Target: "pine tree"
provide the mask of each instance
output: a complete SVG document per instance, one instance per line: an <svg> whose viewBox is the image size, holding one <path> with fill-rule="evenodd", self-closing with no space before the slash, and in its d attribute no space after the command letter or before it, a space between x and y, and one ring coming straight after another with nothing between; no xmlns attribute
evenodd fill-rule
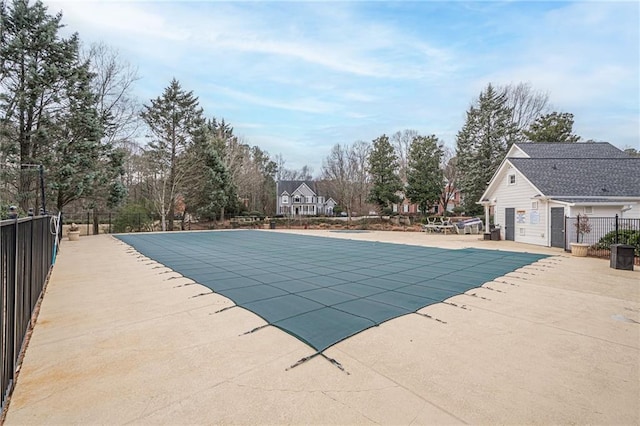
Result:
<svg viewBox="0 0 640 426"><path fill-rule="evenodd" d="M389 209L393 203L399 203L402 199L397 193L403 189L401 181L398 175L398 160L393 148L385 134L373 140L373 145L369 157L369 172L371 179L371 186L367 201L374 204L378 205L381 210Z"/></svg>
<svg viewBox="0 0 640 426"><path fill-rule="evenodd" d="M232 183L230 174L219 154L213 141L208 135L209 129L203 128L202 137L196 138L195 143L190 146L183 157L185 166L191 170L183 186L183 191L187 210L194 213L201 218L209 220L224 219L225 209L234 208L237 200L236 190Z"/></svg>
<svg viewBox="0 0 640 426"><path fill-rule="evenodd" d="M526 130L523 133L530 142L557 143L574 143L580 141L580 136L573 134L573 122L574 124L573 114L569 113L563 113L553 112L540 117Z"/></svg>
<svg viewBox="0 0 640 426"><path fill-rule="evenodd" d="M88 70L88 64L84 64L73 77L68 80L67 92L70 103L69 110L59 114L56 118L55 137L56 142L53 146L53 157L56 163L62 164L61 168L49 167L53 170L49 175L52 180L52 186L55 192L56 205L59 210L71 202L79 198L91 196L102 178L103 169L100 163L110 152L110 146L105 146L100 143L103 133L103 128L95 106L95 97L90 88L90 80L91 76Z"/></svg>
<svg viewBox="0 0 640 426"><path fill-rule="evenodd" d="M506 103L506 93L497 91L490 83L486 89L482 91L478 99L468 110L465 124L458 134L456 140L456 154L458 161L457 165L461 174L459 181L460 188L464 196L464 209L467 214L481 214L481 207L477 204L490 179L502 160L508 149L512 144L517 131L511 119L511 112Z"/></svg>
<svg viewBox="0 0 640 426"><path fill-rule="evenodd" d="M0 160L17 171L13 176L5 175L1 177L15 182L13 195L24 210L38 204L35 175L24 169L29 164L43 165L48 189L53 191L56 206L60 209L72 201L96 194L96 185L112 180L117 167L117 156L110 145L100 143L105 124L96 110L96 97L91 87L91 82L94 76L89 70L88 62L79 60L79 40L76 33L64 40L60 35L62 14L50 16L41 1L14 0L10 7L4 2L0 3L0 123Z"/></svg>
<svg viewBox="0 0 640 426"><path fill-rule="evenodd" d="M162 229L172 231L175 210L176 198L190 169L189 164L182 164L179 169L178 162L179 158L193 142L194 138L204 125L204 121L197 97L183 89L178 81L174 78L160 97L151 100L149 105L144 105L141 117L150 130L152 139L147 146L148 155L154 174L152 194L156 208L162 219Z"/></svg>
<svg viewBox="0 0 640 426"><path fill-rule="evenodd" d="M409 149L407 179L406 195L412 202L417 204L422 212L427 212L430 207L437 203L443 190L444 184L443 172L440 166L443 154L443 151L438 139L434 134L430 136L417 136L413 138Z"/></svg>

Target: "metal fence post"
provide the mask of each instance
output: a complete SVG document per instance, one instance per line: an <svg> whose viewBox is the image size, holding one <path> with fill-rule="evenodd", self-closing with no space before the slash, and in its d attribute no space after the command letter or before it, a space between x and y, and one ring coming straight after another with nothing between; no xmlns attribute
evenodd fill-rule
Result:
<svg viewBox="0 0 640 426"><path fill-rule="evenodd" d="M617 213L615 216L615 244L619 244L619 218Z"/></svg>
<svg viewBox="0 0 640 426"><path fill-rule="evenodd" d="M90 228L90 213L91 212L87 211L87 236L91 235L89 234Z"/></svg>
<svg viewBox="0 0 640 426"><path fill-rule="evenodd" d="M113 213L109 212L108 220L109 230L109 234L113 233L112 232L112 214Z"/></svg>
<svg viewBox="0 0 640 426"><path fill-rule="evenodd" d="M13 389L13 380L15 376L16 356L15 352L18 345L18 337L16 332L17 296L17 289L19 272L18 268L19 264L19 226L18 217L15 220L15 248L14 271L13 294L13 301L12 318L9 320L12 321L12 343L13 347L11 353L11 371L12 377L9 387Z"/></svg>

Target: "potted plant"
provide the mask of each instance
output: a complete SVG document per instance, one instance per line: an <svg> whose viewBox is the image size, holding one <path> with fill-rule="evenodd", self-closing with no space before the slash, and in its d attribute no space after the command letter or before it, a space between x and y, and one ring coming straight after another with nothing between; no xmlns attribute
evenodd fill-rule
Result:
<svg viewBox="0 0 640 426"><path fill-rule="evenodd" d="M573 242L570 244L571 248L571 252L573 256L582 257L586 257L589 245L589 244L584 243L584 235L591 232L591 226L589 220L587 216L582 216L578 215L576 222L576 230L578 238L577 242Z"/></svg>
<svg viewBox="0 0 640 426"><path fill-rule="evenodd" d="M73 223L69 226L68 233L67 231L69 241L78 241L80 233L78 224Z"/></svg>

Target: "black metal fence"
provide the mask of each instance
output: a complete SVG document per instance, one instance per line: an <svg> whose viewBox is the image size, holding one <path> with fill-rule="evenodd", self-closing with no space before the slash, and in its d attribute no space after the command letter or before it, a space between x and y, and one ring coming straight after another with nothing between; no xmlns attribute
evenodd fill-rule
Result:
<svg viewBox="0 0 640 426"><path fill-rule="evenodd" d="M31 326L32 317L55 259L56 249L56 218L48 216L40 216L0 221L0 349L1 363L0 368L1 406L4 411L6 402L13 389L16 369L26 336Z"/></svg>
<svg viewBox="0 0 640 426"><path fill-rule="evenodd" d="M565 250L570 250L570 244L575 242L588 244L588 256L604 258L609 258L610 254L610 246L613 244L625 244L634 246L634 263L640 266L640 219L628 218L620 218L617 214L613 217L592 217L584 215L579 215L576 217L569 217L565 218Z"/></svg>
<svg viewBox="0 0 640 426"><path fill-rule="evenodd" d="M64 225L70 225L72 222L79 226L80 235L91 235L115 233L128 232L147 232L157 230L154 224L159 224L160 218L156 215L149 214L144 212L103 212L86 211L82 212L63 212L62 217ZM174 221L174 226L180 229L181 220L177 217Z"/></svg>

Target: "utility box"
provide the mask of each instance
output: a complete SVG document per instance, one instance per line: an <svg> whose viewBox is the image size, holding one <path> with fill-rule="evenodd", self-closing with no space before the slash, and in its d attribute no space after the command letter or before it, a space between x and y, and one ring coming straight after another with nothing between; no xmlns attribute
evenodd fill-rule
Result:
<svg viewBox="0 0 640 426"><path fill-rule="evenodd" d="M634 261L634 246L622 244L613 244L610 248L610 267L615 269L628 270L633 271Z"/></svg>
<svg viewBox="0 0 640 426"><path fill-rule="evenodd" d="M491 230L491 240L494 241L499 241L500 239L500 228L495 228Z"/></svg>
<svg viewBox="0 0 640 426"><path fill-rule="evenodd" d="M270 224L270 229L276 229L276 222L275 220L271 220L269 226Z"/></svg>

